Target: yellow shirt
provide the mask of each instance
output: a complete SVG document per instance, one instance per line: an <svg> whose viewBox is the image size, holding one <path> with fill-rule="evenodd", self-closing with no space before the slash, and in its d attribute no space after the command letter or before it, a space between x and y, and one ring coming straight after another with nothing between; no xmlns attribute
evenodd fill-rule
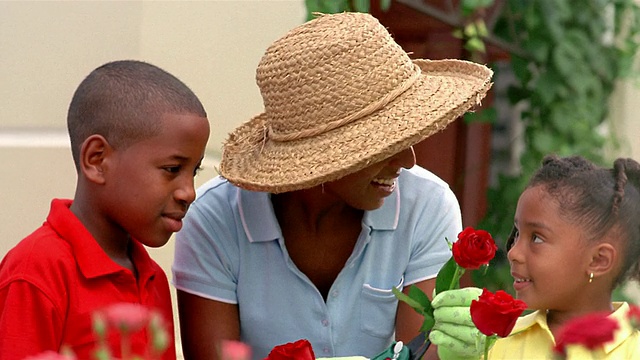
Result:
<svg viewBox="0 0 640 360"><path fill-rule="evenodd" d="M498 339L489 353L489 360L502 359L554 359L553 348L555 340L547 324L546 312L537 311L519 318L510 336ZM568 347L568 359L592 359L622 360L640 358L640 331L633 329L625 318L630 306L623 302L614 304L615 311L609 316L619 321L620 327L616 332L612 342L605 344L604 348L588 353L581 348L573 346Z"/></svg>

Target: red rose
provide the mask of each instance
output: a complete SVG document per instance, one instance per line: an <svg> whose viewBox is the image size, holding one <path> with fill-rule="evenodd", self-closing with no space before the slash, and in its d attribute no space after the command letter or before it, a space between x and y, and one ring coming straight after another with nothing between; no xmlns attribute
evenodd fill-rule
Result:
<svg viewBox="0 0 640 360"><path fill-rule="evenodd" d="M492 237L487 231L481 230L476 230L470 227L466 227L458 236L458 240L452 244L452 249L453 257L456 263L461 267L465 269L478 269L480 266L488 264L491 259L493 259L497 250L497 247Z"/></svg>
<svg viewBox="0 0 640 360"><path fill-rule="evenodd" d="M470 310L472 320L479 331L488 336L497 335L500 337L504 337L508 336L515 325L517 319L526 308L526 303L521 300L514 299L511 295L501 290L499 290L494 294L489 291L485 288L479 298L471 301Z"/></svg>
<svg viewBox="0 0 640 360"><path fill-rule="evenodd" d="M566 347L569 345L580 345L590 350L593 350L614 339L614 332L620 327L616 320L609 318L609 314L604 312L590 314L580 317L574 319L565 324L559 331L553 351L561 355L566 355Z"/></svg>
<svg viewBox="0 0 640 360"><path fill-rule="evenodd" d="M311 345L307 339L301 339L292 343L288 343L276 346L273 348L265 360L315 360L315 356Z"/></svg>
<svg viewBox="0 0 640 360"><path fill-rule="evenodd" d="M630 308L627 314L627 317L632 326L637 329L640 329L640 307L635 305L630 305Z"/></svg>

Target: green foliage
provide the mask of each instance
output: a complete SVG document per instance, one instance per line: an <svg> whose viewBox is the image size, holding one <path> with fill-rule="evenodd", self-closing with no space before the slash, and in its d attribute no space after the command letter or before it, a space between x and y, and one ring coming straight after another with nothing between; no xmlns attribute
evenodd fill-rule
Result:
<svg viewBox="0 0 640 360"><path fill-rule="evenodd" d="M424 292L414 285L409 286L408 296L394 287L392 289L393 294L400 300L404 302L424 317L424 321L419 331L427 332L432 329L435 323L434 314L433 316L434 310L428 297Z"/></svg>
<svg viewBox="0 0 640 360"><path fill-rule="evenodd" d="M305 0L305 3L307 11L307 20L310 20L314 18L314 13L318 13L331 14L343 12L361 12L368 13L370 10L370 6L371 0ZM391 0L379 0L380 7L383 11L387 11L391 5Z"/></svg>
<svg viewBox="0 0 640 360"><path fill-rule="evenodd" d="M539 166L544 155L554 153L562 156L578 154L600 164L607 162L605 149L616 141L605 132L609 99L616 81L631 74L633 61L639 47L640 9L633 0L584 0L578 7L570 0L539 0L533 1L507 0L503 14L495 29L496 35L524 50L527 57L512 56L511 67L518 81L509 91L509 100L514 105L523 100L527 101L526 111L522 114L525 127L523 135L525 148L520 159L521 171L517 175L500 174L496 185L489 189L487 196L488 214L478 226L505 240L510 232L517 201L529 178ZM506 288L504 282L509 269L502 245L502 256L497 256L486 277L474 272L473 278L480 287L511 289L510 282Z"/></svg>
<svg viewBox="0 0 640 360"><path fill-rule="evenodd" d="M435 293L437 294L450 289L458 289L460 286L459 281L465 269L458 267L453 257L451 257L440 270L436 279Z"/></svg>

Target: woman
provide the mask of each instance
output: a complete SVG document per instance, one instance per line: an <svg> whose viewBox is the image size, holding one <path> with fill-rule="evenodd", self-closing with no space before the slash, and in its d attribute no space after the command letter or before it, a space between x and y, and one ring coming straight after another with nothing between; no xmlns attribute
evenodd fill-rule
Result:
<svg viewBox="0 0 640 360"><path fill-rule="evenodd" d="M268 48L257 68L257 78L266 110L232 132L224 145L220 176L201 187L178 235L173 270L178 299L184 353L187 359L214 359L219 339L236 339L251 345L255 359L263 359L274 346L304 338L310 340L317 357L357 355L372 357L397 339L408 341L419 332L423 317L397 301L391 290L414 284L430 295L438 271L451 255L445 239L455 239L462 227L458 202L446 183L428 171L416 166L412 145L441 130L480 101L491 86L492 71L482 65L456 60L411 60L379 22L369 14L347 13L321 16L294 29Z"/></svg>

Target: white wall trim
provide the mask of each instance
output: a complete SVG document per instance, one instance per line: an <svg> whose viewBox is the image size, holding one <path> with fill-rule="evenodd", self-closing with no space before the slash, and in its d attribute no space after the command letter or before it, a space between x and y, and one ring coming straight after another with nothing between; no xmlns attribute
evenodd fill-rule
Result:
<svg viewBox="0 0 640 360"><path fill-rule="evenodd" d="M52 129L0 129L0 148L70 148L70 141L66 130Z"/></svg>

